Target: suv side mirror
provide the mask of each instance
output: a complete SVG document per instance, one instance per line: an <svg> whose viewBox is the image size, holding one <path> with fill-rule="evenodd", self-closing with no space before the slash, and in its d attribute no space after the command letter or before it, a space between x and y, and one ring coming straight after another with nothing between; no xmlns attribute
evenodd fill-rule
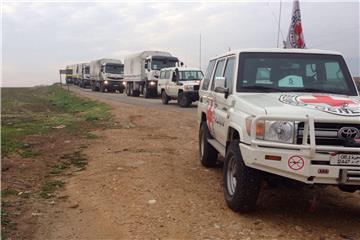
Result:
<svg viewBox="0 0 360 240"><path fill-rule="evenodd" d="M144 67L146 69L148 69L148 63L146 61Z"/></svg>
<svg viewBox="0 0 360 240"><path fill-rule="evenodd" d="M215 80L214 91L218 93L223 93L225 98L227 98L229 94L229 89L227 88L225 88L225 82L226 78L224 77L216 77Z"/></svg>

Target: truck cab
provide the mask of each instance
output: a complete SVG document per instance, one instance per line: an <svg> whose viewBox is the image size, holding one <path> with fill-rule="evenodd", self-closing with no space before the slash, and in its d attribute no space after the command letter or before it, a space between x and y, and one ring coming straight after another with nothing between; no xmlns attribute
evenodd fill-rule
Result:
<svg viewBox="0 0 360 240"><path fill-rule="evenodd" d="M179 106L183 107L187 107L193 102L197 101L199 97L198 92L201 80L203 78L203 74L200 69L183 67L173 67L169 68L165 68L161 70L158 83L158 94L161 95L162 103L165 104L172 100L177 100Z"/></svg>
<svg viewBox="0 0 360 240"><path fill-rule="evenodd" d="M101 65L100 72L100 78L103 83L103 89L109 91L114 91L119 90L121 93L124 88L124 84L123 86L122 82L124 70L124 66L123 64L115 63L104 63Z"/></svg>
<svg viewBox="0 0 360 240"><path fill-rule="evenodd" d="M307 185L337 185L342 191L353 192L360 189L360 96L342 55L334 51L291 49L245 49L228 52L210 60L206 73L199 91L198 113L199 131L199 150L201 163L207 167L216 166L219 154L224 159L223 184L224 196L228 206L234 211L247 212L255 210L257 198L264 180L269 180L271 175L283 180L295 181Z"/></svg>

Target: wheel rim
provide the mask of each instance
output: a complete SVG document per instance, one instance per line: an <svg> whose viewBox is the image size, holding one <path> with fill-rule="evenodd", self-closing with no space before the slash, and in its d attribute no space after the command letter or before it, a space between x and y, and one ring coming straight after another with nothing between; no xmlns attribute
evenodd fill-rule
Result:
<svg viewBox="0 0 360 240"><path fill-rule="evenodd" d="M228 163L227 168L227 189L229 194L232 195L235 193L236 185L237 184L235 176L237 169L237 165L234 156L231 156Z"/></svg>

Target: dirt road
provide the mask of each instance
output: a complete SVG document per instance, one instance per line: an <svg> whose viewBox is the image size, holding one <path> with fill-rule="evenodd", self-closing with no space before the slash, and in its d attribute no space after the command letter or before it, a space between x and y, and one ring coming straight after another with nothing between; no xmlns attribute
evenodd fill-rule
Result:
<svg viewBox="0 0 360 240"><path fill-rule="evenodd" d="M149 100L149 104L143 107L138 104L125 104L111 98L120 97L114 94L94 94L90 92L76 91L80 94L106 102L113 107L117 128L94 132L99 136L84 152L89 158L88 169L66 179L66 188L61 194L68 199L49 206L45 210L46 214L39 216L40 228L35 239L360 239L360 196L358 192L353 194L343 193L332 187L321 189L292 189L264 187L259 200L257 213L243 215L232 212L224 202L222 188L222 168L206 169L200 165L198 158L197 142L197 128L195 108L184 112L176 106L158 107ZM309 212L309 205L315 193L318 200L315 212Z"/></svg>

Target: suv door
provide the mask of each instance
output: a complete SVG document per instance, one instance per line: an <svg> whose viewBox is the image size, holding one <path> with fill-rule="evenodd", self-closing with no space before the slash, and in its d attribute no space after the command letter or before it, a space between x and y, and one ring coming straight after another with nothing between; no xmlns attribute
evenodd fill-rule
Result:
<svg viewBox="0 0 360 240"><path fill-rule="evenodd" d="M225 64L225 62L226 58L222 58L217 60L216 66L212 78L210 90L210 94L208 96L207 117L207 122L209 130L213 137L217 139L216 127L217 123L215 112L215 109L217 105L214 90L215 79L222 76Z"/></svg>
<svg viewBox="0 0 360 240"><path fill-rule="evenodd" d="M229 94L226 99L224 93L219 93L214 91L214 123L213 123L215 135L217 140L224 146L226 145L227 137L228 120L229 116L228 112L231 105L231 94L233 89L235 61L235 56L230 56L226 58L226 62L221 77L225 77L225 83L223 87L229 89ZM216 81L216 78L213 79Z"/></svg>

